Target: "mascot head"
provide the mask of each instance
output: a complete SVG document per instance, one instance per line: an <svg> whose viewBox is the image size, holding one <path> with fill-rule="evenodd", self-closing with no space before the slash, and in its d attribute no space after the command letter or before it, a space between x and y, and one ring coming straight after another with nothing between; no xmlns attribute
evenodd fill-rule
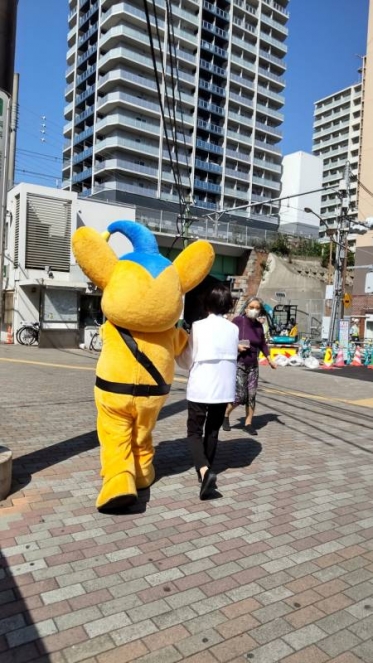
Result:
<svg viewBox="0 0 373 663"><path fill-rule="evenodd" d="M115 325L141 332L161 332L171 328L179 319L183 304L182 295L197 286L208 274L214 261L214 250L208 242L200 240L191 244L172 262L160 254L154 235L144 226L132 221L117 221L110 224L107 231L102 234L91 228L85 227L80 228L73 234L73 251L79 265L91 281L103 291L101 306L105 317ZM120 232L130 240L134 250L118 258L107 242L111 234Z"/></svg>

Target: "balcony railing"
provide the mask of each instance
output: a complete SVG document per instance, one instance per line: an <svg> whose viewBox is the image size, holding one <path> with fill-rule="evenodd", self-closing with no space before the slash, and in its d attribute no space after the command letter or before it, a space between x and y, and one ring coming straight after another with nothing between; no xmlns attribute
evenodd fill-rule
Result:
<svg viewBox="0 0 373 663"><path fill-rule="evenodd" d="M200 67L203 69L207 70L220 76L226 78L227 74L226 70L203 59L200 59Z"/></svg>
<svg viewBox="0 0 373 663"><path fill-rule="evenodd" d="M200 139L196 139L196 148L202 149L211 152L222 155L224 151L222 147L213 143L209 141L204 141Z"/></svg>
<svg viewBox="0 0 373 663"><path fill-rule="evenodd" d="M209 192L221 194L221 186L207 181L203 181L195 177L194 182L194 188L201 189Z"/></svg>
<svg viewBox="0 0 373 663"><path fill-rule="evenodd" d="M204 121L198 118L197 122L197 126L200 128L212 133L218 134L219 135L223 135L224 131L223 127L221 127L212 123Z"/></svg>
<svg viewBox="0 0 373 663"><path fill-rule="evenodd" d="M218 16L228 22L229 20L229 13L218 8L216 5L212 4L206 0L203 0L203 8L206 9L217 16Z"/></svg>
<svg viewBox="0 0 373 663"><path fill-rule="evenodd" d="M219 174L222 173L222 167L219 165L212 162L206 161L196 158L195 161L195 167L198 169Z"/></svg>

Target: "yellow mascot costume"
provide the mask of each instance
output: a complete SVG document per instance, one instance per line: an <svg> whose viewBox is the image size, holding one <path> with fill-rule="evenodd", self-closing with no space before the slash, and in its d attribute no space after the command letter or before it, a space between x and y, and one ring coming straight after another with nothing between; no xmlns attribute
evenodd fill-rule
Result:
<svg viewBox="0 0 373 663"><path fill-rule="evenodd" d="M209 272L214 260L214 250L208 242L199 240L182 251L173 263L160 254L154 235L144 226L132 221L115 221L102 235L94 229L86 227L79 228L73 235L73 250L78 263L91 281L103 291L101 305L106 321L101 329L103 345L96 372L95 399L98 412L97 427L101 451L101 474L103 481L96 503L98 511L107 512L128 506L137 500L137 489L149 487L154 480L152 433L160 410L169 392L174 373L174 358L181 353L187 342L187 333L176 325L182 311L182 296L201 282ZM134 250L119 259L107 243L110 235L119 231L130 240Z"/></svg>

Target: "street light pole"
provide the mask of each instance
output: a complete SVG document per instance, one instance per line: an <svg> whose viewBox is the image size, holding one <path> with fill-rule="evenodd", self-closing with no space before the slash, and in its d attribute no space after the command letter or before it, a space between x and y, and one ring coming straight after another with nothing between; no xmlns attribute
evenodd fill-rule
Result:
<svg viewBox="0 0 373 663"><path fill-rule="evenodd" d="M337 339L339 332L339 322L343 315L343 295L344 281L343 277L348 231L349 233L350 220L347 214L350 202L349 196L350 188L350 167L348 162L345 168L344 178L341 180L339 189L340 205L337 226L336 253L336 259L333 286L333 295L328 338L328 345L331 345Z"/></svg>

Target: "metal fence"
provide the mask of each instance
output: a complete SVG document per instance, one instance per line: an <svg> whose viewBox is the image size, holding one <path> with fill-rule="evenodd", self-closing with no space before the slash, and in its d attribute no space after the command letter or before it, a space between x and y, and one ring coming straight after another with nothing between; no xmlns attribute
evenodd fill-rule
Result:
<svg viewBox="0 0 373 663"><path fill-rule="evenodd" d="M194 239L197 238L206 239L220 243L238 245L246 248L250 248L273 241L281 234L276 230L272 230L250 227L250 224L255 223L255 219L248 219L246 224L241 224L235 220L229 221L213 220L202 217L191 217L186 230L184 227L184 234ZM178 214L173 212L136 206L136 221L145 225L154 232L175 236L182 232L181 224L178 220ZM290 233L285 233L291 236L295 236Z"/></svg>

